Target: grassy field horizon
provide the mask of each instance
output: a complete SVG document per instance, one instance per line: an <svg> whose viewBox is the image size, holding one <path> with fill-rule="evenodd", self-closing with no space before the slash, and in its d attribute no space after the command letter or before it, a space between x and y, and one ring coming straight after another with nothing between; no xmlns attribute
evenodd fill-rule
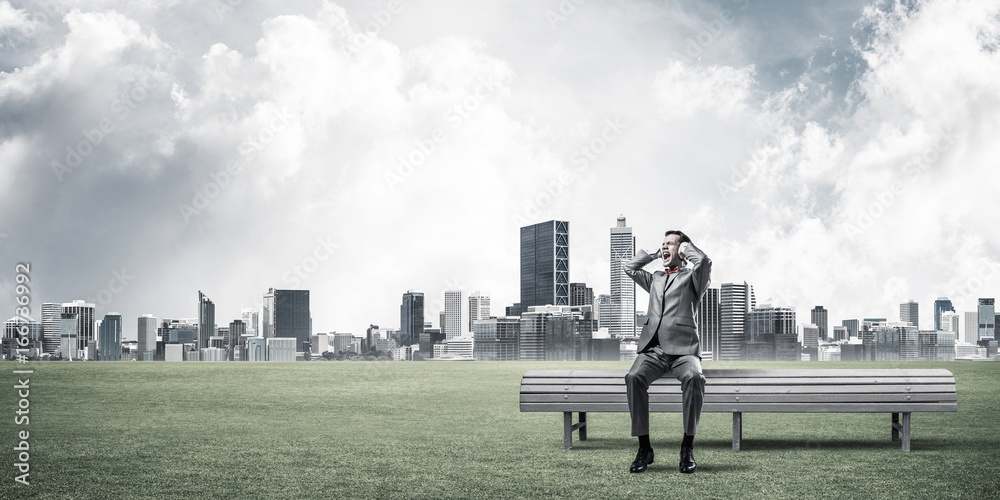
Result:
<svg viewBox="0 0 1000 500"><path fill-rule="evenodd" d="M4 475L0 498L641 498L664 495L697 498L1000 498L1000 419L1000 362L786 363L705 362L705 368L946 368L955 374L958 387L958 413L913 413L911 453L904 453L889 438L889 414L745 414L743 450L731 451L731 414L703 414L695 447L700 470L691 476L677 473L677 453L681 431L681 414L652 414L651 425L656 461L645 474L627 474L636 447L625 413L589 413L588 440L562 450L562 414L518 412L519 378L528 370L577 368L628 369L629 362L354 362L272 363L0 362L6 381L2 435ZM30 425L13 425L18 402L16 370L30 369ZM30 487L15 483L19 430L30 431Z"/></svg>

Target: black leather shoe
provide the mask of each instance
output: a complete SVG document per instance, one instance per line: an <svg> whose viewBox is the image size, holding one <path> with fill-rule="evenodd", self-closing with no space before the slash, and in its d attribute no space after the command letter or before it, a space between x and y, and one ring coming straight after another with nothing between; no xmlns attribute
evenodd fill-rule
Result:
<svg viewBox="0 0 1000 500"><path fill-rule="evenodd" d="M640 473L645 471L649 465L653 463L654 457L654 453L652 449L644 449L640 448L635 459L632 463L629 469L629 473Z"/></svg>
<svg viewBox="0 0 1000 500"><path fill-rule="evenodd" d="M697 470L697 465L693 456L693 449L691 448L685 447L681 449L679 468L680 472L688 474L693 473Z"/></svg>

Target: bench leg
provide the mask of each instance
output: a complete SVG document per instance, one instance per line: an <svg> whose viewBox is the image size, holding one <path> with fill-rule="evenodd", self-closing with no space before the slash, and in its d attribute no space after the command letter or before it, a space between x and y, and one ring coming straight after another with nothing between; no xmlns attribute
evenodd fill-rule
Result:
<svg viewBox="0 0 1000 500"><path fill-rule="evenodd" d="M893 443L899 440L899 413L891 413L891 439Z"/></svg>
<svg viewBox="0 0 1000 500"><path fill-rule="evenodd" d="M572 416L572 412L564 412L564 449L568 450L572 448L572 437L573 427Z"/></svg>
<svg viewBox="0 0 1000 500"><path fill-rule="evenodd" d="M587 425L586 412L579 412L579 440L583 441L587 440Z"/></svg>
<svg viewBox="0 0 1000 500"><path fill-rule="evenodd" d="M733 451L739 451L742 438L742 412L733 412L733 420L732 443Z"/></svg>
<svg viewBox="0 0 1000 500"><path fill-rule="evenodd" d="M910 452L910 428L911 412L906 412L902 414L902 452Z"/></svg>

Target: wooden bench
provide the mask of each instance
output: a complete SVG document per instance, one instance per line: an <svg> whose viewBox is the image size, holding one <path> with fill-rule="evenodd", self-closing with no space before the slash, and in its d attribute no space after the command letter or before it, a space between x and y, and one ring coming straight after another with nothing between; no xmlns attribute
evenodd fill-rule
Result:
<svg viewBox="0 0 1000 500"><path fill-rule="evenodd" d="M910 452L910 416L912 412L957 412L956 382L952 373L944 369L718 369L704 371L707 380L703 411L733 413L733 451L739 451L742 438L742 413L891 413L891 439L898 442L902 433L902 451ZM579 430L579 440L587 440L587 412L629 412L624 377L627 370L531 370L523 376L520 389L520 412L562 412L564 416L564 448L572 449L572 432ZM663 377L650 386L650 412L681 412L681 386L675 378ZM579 412L578 423L573 423L572 412Z"/></svg>

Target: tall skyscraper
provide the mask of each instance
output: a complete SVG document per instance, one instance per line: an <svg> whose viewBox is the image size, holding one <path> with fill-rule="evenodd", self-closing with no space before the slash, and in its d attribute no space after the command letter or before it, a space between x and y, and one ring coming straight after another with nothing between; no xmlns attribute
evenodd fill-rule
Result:
<svg viewBox="0 0 1000 500"><path fill-rule="evenodd" d="M229 326L227 345L227 359L232 360L243 359L244 356L238 356L237 351L242 348L242 338L247 335L247 325L242 319L232 320Z"/></svg>
<svg viewBox="0 0 1000 500"><path fill-rule="evenodd" d="M600 294L597 298L597 309L600 328L609 328L609 320L611 316L611 298L610 294Z"/></svg>
<svg viewBox="0 0 1000 500"><path fill-rule="evenodd" d="M964 321L965 325L963 330L964 334L962 338L963 341L970 344L977 344L979 337L979 315L978 311L967 311L965 314Z"/></svg>
<svg viewBox="0 0 1000 500"><path fill-rule="evenodd" d="M569 305L569 223L565 221L550 221L520 228L520 305L523 311L534 305Z"/></svg>
<svg viewBox="0 0 1000 500"><path fill-rule="evenodd" d="M198 294L199 305L198 312L199 333L198 346L201 349L209 347L209 338L215 333L215 310L214 303L205 295L199 289Z"/></svg>
<svg viewBox="0 0 1000 500"><path fill-rule="evenodd" d="M589 305L594 305L594 296L593 289L585 284L587 283L570 283L570 306Z"/></svg>
<svg viewBox="0 0 1000 500"><path fill-rule="evenodd" d="M719 356L713 359L725 361L735 361L741 359L744 344L747 340L746 329L749 311L756 306L752 288L748 283L722 283L720 293L720 331Z"/></svg>
<svg viewBox="0 0 1000 500"><path fill-rule="evenodd" d="M473 332L473 326L475 321L477 320L490 318L491 314L490 296L487 294L482 294L479 290L471 294L469 298L469 332Z"/></svg>
<svg viewBox="0 0 1000 500"><path fill-rule="evenodd" d="M822 306L818 305L811 310L810 318L810 322L818 327L819 331L818 338L825 340L830 338L828 315L828 310Z"/></svg>
<svg viewBox="0 0 1000 500"><path fill-rule="evenodd" d="M995 332L995 298L978 298L978 335L979 339L988 338L996 339Z"/></svg>
<svg viewBox="0 0 1000 500"><path fill-rule="evenodd" d="M400 340L401 346L411 346L415 344L419 344L420 337L423 333L424 325L424 293L411 290L403 294L400 310L401 317L400 322Z"/></svg>
<svg viewBox="0 0 1000 500"><path fill-rule="evenodd" d="M76 315L77 321L78 334L76 340L78 349L86 349L95 338L94 326L95 320L95 305L91 303L87 303L82 300L75 300L71 302L62 304L62 313L67 314ZM77 353L73 353L74 359Z"/></svg>
<svg viewBox="0 0 1000 500"><path fill-rule="evenodd" d="M58 303L42 303L42 310L43 348L44 353L54 354L60 349L61 326L62 304Z"/></svg>
<svg viewBox="0 0 1000 500"><path fill-rule="evenodd" d="M919 328L919 310L918 303L912 300L900 304L900 322L909 323L914 327Z"/></svg>
<svg viewBox="0 0 1000 500"><path fill-rule="evenodd" d="M291 337L296 339L296 352L303 352L303 344L310 341L312 332L311 325L310 300L309 290L287 290L270 288L264 297L265 310L264 314L265 332L266 338L286 338Z"/></svg>
<svg viewBox="0 0 1000 500"><path fill-rule="evenodd" d="M105 315L100 324L98 335L98 359L101 361L121 361L122 339L122 318L120 314L113 312Z"/></svg>
<svg viewBox="0 0 1000 500"><path fill-rule="evenodd" d="M635 241L631 227L626 226L626 220L624 216L618 216L616 227L610 228L610 271L611 299L610 316L605 323L609 329L612 338L631 338L637 336L635 325L635 282L624 273L624 265L635 256Z"/></svg>
<svg viewBox="0 0 1000 500"><path fill-rule="evenodd" d="M943 312L956 312L950 299L944 297L940 297L934 301L934 330L942 330L941 321L941 316Z"/></svg>
<svg viewBox="0 0 1000 500"><path fill-rule="evenodd" d="M698 323L699 334L701 339L703 353L711 352L712 356L706 360L719 360L719 355L721 318L720 313L720 288L707 288L700 305Z"/></svg>
<svg viewBox="0 0 1000 500"><path fill-rule="evenodd" d="M440 326L446 340L463 336L464 331L462 318L463 314L463 303L461 290L446 290L444 293L444 302L443 321Z"/></svg>
<svg viewBox="0 0 1000 500"><path fill-rule="evenodd" d="M150 314L145 314L138 318L137 336L138 346L137 360L142 361L144 354L148 351L155 351L156 347L156 339L158 323L158 319Z"/></svg>

